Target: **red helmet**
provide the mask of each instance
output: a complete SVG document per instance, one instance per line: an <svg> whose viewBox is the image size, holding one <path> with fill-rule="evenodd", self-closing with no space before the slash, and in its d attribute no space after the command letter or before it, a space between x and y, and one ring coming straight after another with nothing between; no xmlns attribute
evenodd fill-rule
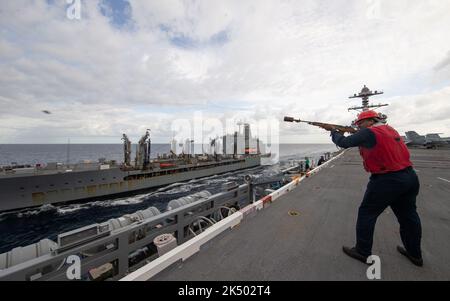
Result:
<svg viewBox="0 0 450 301"><path fill-rule="evenodd" d="M378 113L372 110L368 110L363 112L358 115L358 120L357 118L356 123L358 123L363 120L373 118L379 118L379 117Z"/></svg>

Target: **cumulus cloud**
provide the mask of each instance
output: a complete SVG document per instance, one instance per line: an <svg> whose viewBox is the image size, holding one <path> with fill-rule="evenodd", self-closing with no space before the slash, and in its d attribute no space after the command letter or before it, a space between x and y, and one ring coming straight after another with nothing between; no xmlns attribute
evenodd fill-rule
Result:
<svg viewBox="0 0 450 301"><path fill-rule="evenodd" d="M354 117L346 108L359 104L346 98L366 84L373 89L384 89L386 93L379 101L392 103L390 107L381 110L389 114L390 122L400 128L428 132L443 132L450 137L448 94L450 75L448 64L450 41L446 38L450 20L446 15L450 4L443 1L388 1L384 0L352 1L219 1L169 0L165 1L111 0L81 1L81 20L71 20L66 17L67 1L19 1L3 1L0 5L0 143L47 142L65 142L69 136L77 138L79 142L119 142L122 131L137 137L150 126L163 143L171 136L170 125L173 118L188 118L197 110L202 110L205 117L229 118L254 120L273 117L281 121L284 115L293 115L312 120L349 124ZM280 124L281 142L328 142L329 138L322 130L298 125ZM44 108L56 113L48 116L41 113Z"/></svg>

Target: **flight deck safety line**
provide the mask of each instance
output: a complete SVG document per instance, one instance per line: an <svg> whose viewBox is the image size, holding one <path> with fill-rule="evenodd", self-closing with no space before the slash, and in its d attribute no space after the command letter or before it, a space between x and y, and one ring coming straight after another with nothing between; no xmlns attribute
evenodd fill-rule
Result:
<svg viewBox="0 0 450 301"><path fill-rule="evenodd" d="M247 206L240 210L243 215L244 219L248 217L253 217L258 211L263 209L267 207L278 198L294 189L306 178L315 174L319 171L327 166L333 161L341 157L347 150L343 150L342 152L328 161L308 172L305 176L296 178L288 184L268 195L259 200L254 203Z"/></svg>
<svg viewBox="0 0 450 301"><path fill-rule="evenodd" d="M450 183L450 180L449 180L442 178L438 177L437 179L439 179L446 182Z"/></svg>
<svg viewBox="0 0 450 301"><path fill-rule="evenodd" d="M243 214L241 212L237 212L220 221L208 228L203 232L191 239L151 262L121 279L118 281L146 281L165 269L174 263L175 263L181 259L184 261L199 251L202 245L228 229L234 227L240 223L243 218Z"/></svg>

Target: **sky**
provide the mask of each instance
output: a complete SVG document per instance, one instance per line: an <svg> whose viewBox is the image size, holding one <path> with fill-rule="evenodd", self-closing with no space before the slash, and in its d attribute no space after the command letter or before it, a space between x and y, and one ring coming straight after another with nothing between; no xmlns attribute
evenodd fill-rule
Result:
<svg viewBox="0 0 450 301"><path fill-rule="evenodd" d="M0 2L0 143L66 143L70 137L71 143L121 143L122 133L127 133L134 143L150 128L154 142L167 143L174 134L173 123L182 119L190 120L199 115L206 119L256 122L269 119L279 122L278 141L282 143L330 143L330 137L324 130L307 125L282 123L283 116L347 125L355 118L355 112L349 112L347 108L361 104L360 100L348 99L365 85L374 90L382 90L385 94L373 98L372 102L391 104L378 110L387 115L389 123L402 134L409 129L422 134L438 132L450 137L450 41L448 37L450 2L437 0L328 0L267 1L263 0L165 0L153 1L131 0L17 0Z"/></svg>

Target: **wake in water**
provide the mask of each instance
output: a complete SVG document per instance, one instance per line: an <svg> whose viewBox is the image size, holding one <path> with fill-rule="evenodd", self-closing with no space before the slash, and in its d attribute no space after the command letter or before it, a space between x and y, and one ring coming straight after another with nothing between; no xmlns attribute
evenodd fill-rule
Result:
<svg viewBox="0 0 450 301"><path fill-rule="evenodd" d="M203 190L212 190L210 193L219 192L207 187L216 187L224 183L234 181L242 183L244 174L252 174L253 178L268 177L278 174L281 169L277 164L273 166L256 167L240 171L229 172L221 175L214 175L209 177L191 180L186 182L179 182L168 185L151 192L122 198L115 198L106 200L78 203L74 203L67 205L58 205L46 204L36 208L8 212L0 214L0 222L6 219L13 218L26 218L32 216L36 216L53 212L58 215L62 216L76 212L81 210L85 210L97 207L105 208L110 207L136 205L144 202L150 199L159 197L166 199L172 195L177 195L174 199L179 197L179 193L188 195L191 191L195 192L204 188Z"/></svg>
<svg viewBox="0 0 450 301"><path fill-rule="evenodd" d="M166 210L167 203L172 200L204 190L208 191L212 194L220 192L224 183L232 181L242 184L244 183L243 176L250 173L259 176L267 172L271 173L269 168L261 166L242 171L236 171L204 178L195 179L185 182L174 183L147 193L121 198L114 198L98 201L57 205L46 205L36 208L13 212L4 213L0 215L0 232L7 234L0 237L0 253L7 251L18 246L24 246L38 241L44 238L55 239L58 234L91 224L103 222L111 218L115 218L154 206L162 212Z"/></svg>

